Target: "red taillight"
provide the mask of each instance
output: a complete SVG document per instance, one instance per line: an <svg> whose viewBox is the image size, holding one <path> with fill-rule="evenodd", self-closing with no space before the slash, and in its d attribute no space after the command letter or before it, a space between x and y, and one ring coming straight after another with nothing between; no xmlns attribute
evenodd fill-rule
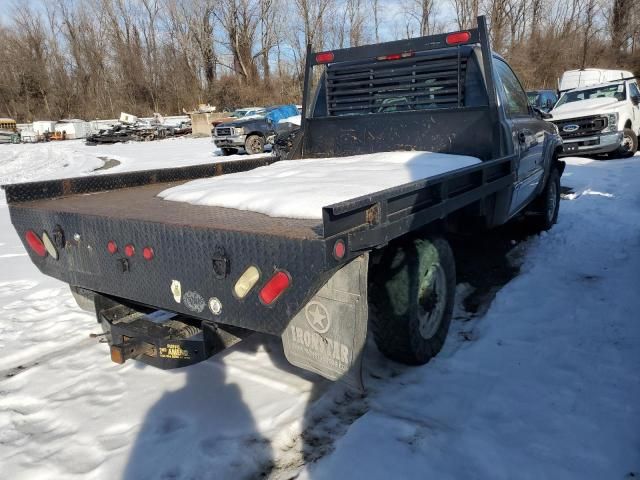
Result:
<svg viewBox="0 0 640 480"><path fill-rule="evenodd" d="M154 251L152 247L145 247L143 250L143 255L144 259L149 261L153 259L154 257Z"/></svg>
<svg viewBox="0 0 640 480"><path fill-rule="evenodd" d="M273 303L288 287L290 283L290 277L288 273L284 271L277 271L264 286L260 292L259 297L264 304L269 305Z"/></svg>
<svg viewBox="0 0 640 480"><path fill-rule="evenodd" d="M400 53L392 54L376 57L377 61L394 60L400 60L398 59L413 57L415 54L415 52L404 52Z"/></svg>
<svg viewBox="0 0 640 480"><path fill-rule="evenodd" d="M334 59L334 53L332 52L323 52L316 54L315 58L317 63L328 63L333 61Z"/></svg>
<svg viewBox="0 0 640 480"><path fill-rule="evenodd" d="M333 254L336 259L342 259L344 256L346 252L346 247L344 241L340 239L334 244Z"/></svg>
<svg viewBox="0 0 640 480"><path fill-rule="evenodd" d="M449 45L453 45L466 43L470 40L471 36L470 32L466 31L451 33L446 36L446 43Z"/></svg>
<svg viewBox="0 0 640 480"><path fill-rule="evenodd" d="M107 243L107 248L108 252L112 255L116 253L117 253L118 249L117 244L115 243L116 242L112 240Z"/></svg>
<svg viewBox="0 0 640 480"><path fill-rule="evenodd" d="M135 249L133 245L131 244L127 244L124 248L125 255L128 257L133 257L135 253Z"/></svg>
<svg viewBox="0 0 640 480"><path fill-rule="evenodd" d="M31 249L40 257L44 257L47 255L47 251L45 245L37 234L31 230L28 230L25 235L26 240Z"/></svg>

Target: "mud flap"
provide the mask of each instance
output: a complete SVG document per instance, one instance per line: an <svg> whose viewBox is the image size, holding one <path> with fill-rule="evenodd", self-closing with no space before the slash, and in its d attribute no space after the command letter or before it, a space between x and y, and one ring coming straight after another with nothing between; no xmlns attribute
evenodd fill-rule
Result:
<svg viewBox="0 0 640 480"><path fill-rule="evenodd" d="M359 390L363 390L362 375L362 356L366 338L368 315L367 290L368 252L338 270L330 279L290 322L282 336L285 354L290 363L301 368L317 373L330 380L339 380Z"/></svg>

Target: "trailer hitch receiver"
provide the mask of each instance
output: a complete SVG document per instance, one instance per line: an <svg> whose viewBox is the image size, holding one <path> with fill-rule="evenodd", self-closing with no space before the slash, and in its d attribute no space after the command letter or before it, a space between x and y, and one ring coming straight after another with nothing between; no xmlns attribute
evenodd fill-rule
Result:
<svg viewBox="0 0 640 480"><path fill-rule="evenodd" d="M138 357L142 355L155 356L155 346L143 341L137 341L133 339L127 339L122 342L123 343L111 345L110 348L111 360L115 363L122 364L129 359Z"/></svg>
<svg viewBox="0 0 640 480"><path fill-rule="evenodd" d="M219 327L216 323L202 321L197 323L190 319L175 313L161 310L153 311L142 311L102 295L96 294L95 303L98 319L108 334L111 360L121 365L131 358L162 369L170 369L183 367L202 361L236 343L252 333L238 327Z"/></svg>

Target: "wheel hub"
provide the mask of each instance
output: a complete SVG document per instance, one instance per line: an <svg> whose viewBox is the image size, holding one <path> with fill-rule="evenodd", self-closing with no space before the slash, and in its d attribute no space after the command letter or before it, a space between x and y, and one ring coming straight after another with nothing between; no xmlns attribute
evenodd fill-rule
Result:
<svg viewBox="0 0 640 480"><path fill-rule="evenodd" d="M250 146L251 153L255 153L259 151L261 148L260 141L257 139L252 139L249 146Z"/></svg>
<svg viewBox="0 0 640 480"><path fill-rule="evenodd" d="M420 335L425 339L429 339L435 335L440 325L446 306L446 277L443 269L440 264L434 264L427 271L421 283L419 292L418 303L418 314Z"/></svg>

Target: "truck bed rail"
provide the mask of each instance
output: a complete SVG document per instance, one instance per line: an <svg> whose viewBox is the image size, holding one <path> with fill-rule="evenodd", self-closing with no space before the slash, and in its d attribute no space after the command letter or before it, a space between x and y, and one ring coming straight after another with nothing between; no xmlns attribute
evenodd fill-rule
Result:
<svg viewBox="0 0 640 480"><path fill-rule="evenodd" d="M272 155L258 158L252 158L245 160L222 162L184 167L166 168L123 173L118 173L71 178L3 185L2 188L6 193L7 204L11 204L81 194L93 193L141 186L159 183L165 183L177 181L185 181L245 171L271 164L281 159Z"/></svg>
<svg viewBox="0 0 640 480"><path fill-rule="evenodd" d="M349 248L353 252L364 250L386 244L391 240L411 231L416 230L455 211L512 185L515 179L516 155L511 155L413 182L335 204L323 208L323 225L325 238L347 235Z"/></svg>

